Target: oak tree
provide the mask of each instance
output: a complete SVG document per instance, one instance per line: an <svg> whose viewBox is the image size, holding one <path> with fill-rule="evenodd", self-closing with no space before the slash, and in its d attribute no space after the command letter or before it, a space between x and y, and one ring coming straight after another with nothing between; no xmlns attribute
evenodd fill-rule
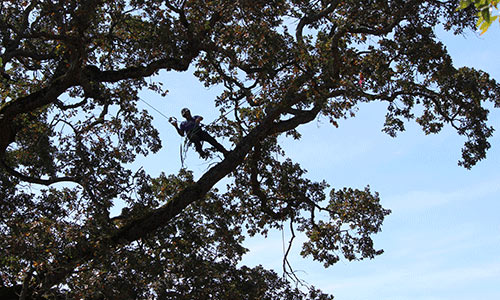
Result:
<svg viewBox="0 0 500 300"><path fill-rule="evenodd" d="M444 44L436 37L435 28L442 27L457 34L475 27L475 11L457 9L459 1L372 0L368 1L236 0L193 1L189 0L87 0L35 1L13 0L0 3L0 250L0 299L330 299L316 288L297 289L293 271L285 265L285 278L263 268L238 265L247 250L241 245L244 239L286 226L307 236L300 253L330 267L343 257L349 260L373 258L383 252L373 245L372 235L379 232L388 210L380 206L378 194L367 188L334 187L308 179L304 169L285 155L277 137L287 136L300 142L299 126L322 116L330 120L333 131L341 119L353 117L360 103L381 102L388 104L384 131L393 136L405 129L405 122L416 121L425 133L437 133L445 126L450 126L466 139L459 164L468 169L485 157L493 129L488 123L488 104L500 105L500 86L484 72L467 67L455 68ZM138 92L146 88L165 94L170 82L159 82L155 76L161 72L185 71L191 68L205 86L223 86L224 90L212 105L221 111L221 117L212 128L213 133L230 141L230 152L196 179L189 170L153 177L142 169L134 169L131 163L158 151L163 144L149 114L138 108ZM115 201L127 203L120 216L110 216L109 211ZM225 190L214 188L224 177L228 184Z"/></svg>

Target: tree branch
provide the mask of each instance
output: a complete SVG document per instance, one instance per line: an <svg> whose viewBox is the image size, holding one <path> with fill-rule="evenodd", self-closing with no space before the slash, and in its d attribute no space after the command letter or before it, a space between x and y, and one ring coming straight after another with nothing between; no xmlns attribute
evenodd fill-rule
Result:
<svg viewBox="0 0 500 300"><path fill-rule="evenodd" d="M260 145L256 145L254 148L254 152L250 160L250 177L251 191L260 201L262 211L275 219L280 220L289 213L289 209L283 210L278 213L274 211L268 206L267 201L268 203L268 198L265 192L261 190L260 184L258 180L258 168L257 163L261 158L261 152Z"/></svg>
<svg viewBox="0 0 500 300"><path fill-rule="evenodd" d="M299 22L296 29L296 39L299 43L303 43L303 33L304 27L313 23L319 20L324 17L325 17L336 9L340 1L333 1L330 5L323 10L315 14L308 15L303 17Z"/></svg>
<svg viewBox="0 0 500 300"><path fill-rule="evenodd" d="M290 119L276 123L272 131L274 133L280 133L288 131L294 129L300 125L305 124L313 120L318 114L321 110L321 107L319 105L315 105L312 110L306 111L294 111L295 116Z"/></svg>
<svg viewBox="0 0 500 300"><path fill-rule="evenodd" d="M0 165L10 174L24 181L31 183L49 186L50 185L61 182L69 182L80 183L80 179L76 177L71 177L67 176L63 177L53 177L48 179L44 179L32 177L23 174L17 171L13 168L8 165L5 161L5 159L0 159Z"/></svg>
<svg viewBox="0 0 500 300"><path fill-rule="evenodd" d="M376 28L371 28L367 26L363 27L348 26L348 32L352 33L363 34L382 35L390 33L395 27L397 25L402 21L403 21L408 14L409 11L415 3L409 0L402 9L396 12L392 12L393 20L387 23L383 26L379 26Z"/></svg>

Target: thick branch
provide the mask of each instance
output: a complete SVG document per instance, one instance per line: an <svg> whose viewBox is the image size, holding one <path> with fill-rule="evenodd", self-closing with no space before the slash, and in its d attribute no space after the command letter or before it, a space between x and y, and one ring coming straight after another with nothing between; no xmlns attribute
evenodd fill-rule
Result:
<svg viewBox="0 0 500 300"><path fill-rule="evenodd" d="M89 77L89 81L108 82L116 82L128 79L137 79L151 76L161 69L181 71L186 71L192 61L198 54L200 50L193 50L189 55L183 58L177 58L171 57L157 60L152 62L145 66L133 66L114 71L101 71L94 66L88 66L84 68Z"/></svg>
<svg viewBox="0 0 500 300"><path fill-rule="evenodd" d="M274 133L280 133L288 131L294 129L300 125L305 124L311 121L315 118L321 110L321 106L317 105L313 109L306 111L294 112L295 116L290 119L276 123L272 131Z"/></svg>
<svg viewBox="0 0 500 300"><path fill-rule="evenodd" d="M48 179L44 179L32 177L23 174L17 171L6 163L4 159L0 159L0 165L10 174L26 182L48 186L49 185L61 182L70 182L79 183L79 179L75 177L53 177Z"/></svg>

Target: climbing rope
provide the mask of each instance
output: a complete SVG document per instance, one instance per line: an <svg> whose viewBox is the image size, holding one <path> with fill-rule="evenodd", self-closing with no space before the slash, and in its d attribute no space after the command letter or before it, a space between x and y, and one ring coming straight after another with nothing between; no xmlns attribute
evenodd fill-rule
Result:
<svg viewBox="0 0 500 300"><path fill-rule="evenodd" d="M141 98L137 98L140 100L144 103L150 107L166 119L170 121L171 118L172 118L176 119L174 117L170 117L170 118L168 117L160 111L150 104Z"/></svg>
<svg viewBox="0 0 500 300"><path fill-rule="evenodd" d="M184 167L184 162L187 155L187 152L191 143L188 135L187 134L182 143L181 141L180 148L180 153L181 165L183 169ZM178 121L175 117L169 117L164 114L159 110L149 103L143 99L141 98L137 98L158 113L170 123L172 124ZM235 107L230 110L226 112L213 121L207 124L206 126L210 126L225 117L230 113L234 111L236 107ZM196 129L191 133L192 134L194 133ZM242 102L243 103L247 102L246 101L246 100Z"/></svg>

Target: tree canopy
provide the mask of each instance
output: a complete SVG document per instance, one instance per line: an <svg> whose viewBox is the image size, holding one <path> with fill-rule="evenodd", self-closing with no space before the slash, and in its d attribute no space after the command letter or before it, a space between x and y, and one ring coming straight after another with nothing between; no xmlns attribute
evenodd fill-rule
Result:
<svg viewBox="0 0 500 300"><path fill-rule="evenodd" d="M371 259L383 252L373 244L372 235L379 232L388 210L380 206L378 194L369 188L334 187L307 179L306 170L286 156L277 138L283 135L300 141L299 126L323 116L330 120L333 130L341 119L354 117L361 103L382 102L387 104L386 122L381 129L393 137L405 129L405 122L416 121L427 134L438 133L445 126L450 126L466 138L459 164L468 169L484 158L494 129L488 123L488 106L500 106L500 86L484 72L467 67L455 68L444 44L434 34L437 27L459 34L476 26L475 10L456 10L460 1L363 1L239 0L189 1L116 0L10 1L0 3L0 182L0 270L2 299L113 299L118 298L191 299L331 299L313 286L307 292L293 286L294 272L286 268L287 278L260 267L238 266L246 251L242 240L286 225L306 235L301 254L330 267L343 257L349 260ZM222 114L212 129L214 134L229 139L231 152L196 179L189 170L153 177L144 170L130 167L136 159L155 153L163 146L157 129L152 124L152 116L138 108L138 92L147 88L164 95L170 83L154 81L160 71L185 71L191 67L204 85L225 87L213 104ZM118 200L127 203L120 216L109 216L110 207ZM224 191L214 187L225 177L229 183Z"/></svg>

